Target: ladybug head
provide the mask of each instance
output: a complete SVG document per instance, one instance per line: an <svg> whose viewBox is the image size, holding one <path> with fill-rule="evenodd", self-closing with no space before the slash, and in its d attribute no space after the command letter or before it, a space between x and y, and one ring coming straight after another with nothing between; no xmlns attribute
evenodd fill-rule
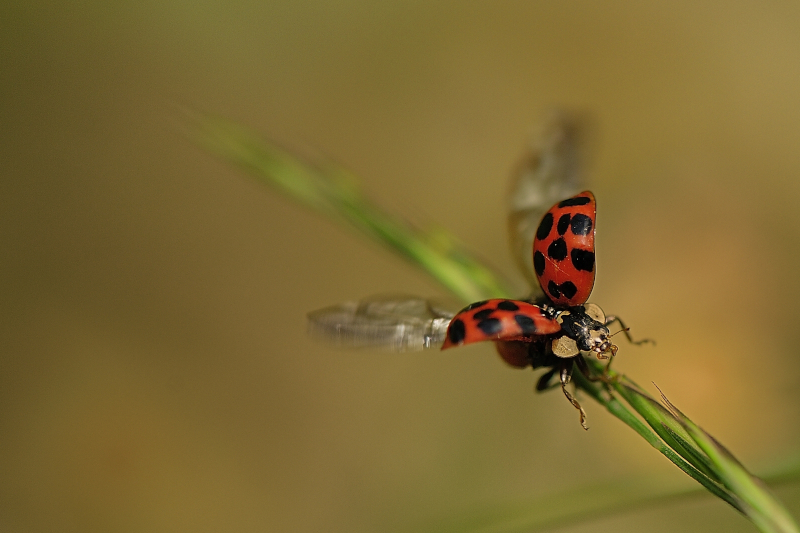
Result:
<svg viewBox="0 0 800 533"><path fill-rule="evenodd" d="M588 351L595 352L598 359L605 359L615 356L618 349L611 341L609 331L605 326L597 322L594 323L599 327L593 328L588 330L588 334L585 340L588 346Z"/></svg>
<svg viewBox="0 0 800 533"><path fill-rule="evenodd" d="M553 348L556 354L561 356L574 355L578 350L586 352L594 352L599 359L606 359L616 354L618 347L611 342L609 330L604 323L595 319L600 317L597 312L602 313L597 306L586 305L559 312L556 319L561 325L562 331L566 336L574 341L572 350L567 350L566 346ZM560 340L559 345L565 342Z"/></svg>

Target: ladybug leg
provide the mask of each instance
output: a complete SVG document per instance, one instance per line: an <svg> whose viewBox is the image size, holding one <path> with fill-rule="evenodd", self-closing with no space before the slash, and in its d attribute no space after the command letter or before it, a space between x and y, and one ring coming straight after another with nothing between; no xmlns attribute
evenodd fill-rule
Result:
<svg viewBox="0 0 800 533"><path fill-rule="evenodd" d="M576 357L575 360L576 364L584 377L591 382L601 382L605 384L606 388L613 382L608 373L609 368L613 358L609 360L609 362L604 368L602 374L598 375L592 372L586 361L583 357Z"/></svg>
<svg viewBox="0 0 800 533"><path fill-rule="evenodd" d="M586 418L586 413L573 395L567 390L566 386L571 380L574 365L572 359L566 359L559 364L559 372L562 390L566 397L570 402L579 412L581 425L585 430L589 429L585 422Z"/></svg>
<svg viewBox="0 0 800 533"><path fill-rule="evenodd" d="M607 383L607 377L610 370L610 366L614 360L614 355L616 354L617 348L615 345L612 345L613 350L612 353L612 357L609 358L608 356L601 358L598 354L598 359L607 359L608 361L605 366L603 372L603 376L590 377L587 372L583 372L584 376L591 381L602 381ZM583 366L585 366L587 371L589 371L588 365L583 361Z"/></svg>
<svg viewBox="0 0 800 533"><path fill-rule="evenodd" d="M625 325L621 318L617 316L612 315L607 317L606 316L605 325L606 327L610 326L612 323L617 322L622 329L622 331L630 343L634 344L639 345L646 343L650 343L655 345L655 341L651 339L643 339L635 342L629 332L630 328Z"/></svg>
<svg viewBox="0 0 800 533"><path fill-rule="evenodd" d="M579 357L575 357L575 363L578 368L584 377L588 380L592 382L597 382L599 381L606 382L603 375L600 376L593 374L585 359L581 356L577 356Z"/></svg>
<svg viewBox="0 0 800 533"><path fill-rule="evenodd" d="M541 392L558 386L558 383L549 383L555 374L557 369L556 368L552 368L540 377L536 385L536 391Z"/></svg>
<svg viewBox="0 0 800 533"><path fill-rule="evenodd" d="M604 375L606 375L607 376L610 370L610 367L612 363L614 360L614 358L611 358L606 365L604 369Z"/></svg>

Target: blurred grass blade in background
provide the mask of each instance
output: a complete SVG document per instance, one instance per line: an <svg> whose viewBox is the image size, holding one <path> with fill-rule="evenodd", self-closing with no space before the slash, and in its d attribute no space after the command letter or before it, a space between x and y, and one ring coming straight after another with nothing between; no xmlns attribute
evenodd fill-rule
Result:
<svg viewBox="0 0 800 533"><path fill-rule="evenodd" d="M387 246L423 270L466 303L494 297L511 297L515 294L510 283L499 274L464 250L455 237L441 229L425 231L415 227L405 220L387 213L361 194L355 178L343 169L331 164L313 165L275 146L265 142L244 128L224 119L195 114L187 114L192 123L191 135L210 151L243 168L260 180L301 204L347 223L374 241Z"/></svg>

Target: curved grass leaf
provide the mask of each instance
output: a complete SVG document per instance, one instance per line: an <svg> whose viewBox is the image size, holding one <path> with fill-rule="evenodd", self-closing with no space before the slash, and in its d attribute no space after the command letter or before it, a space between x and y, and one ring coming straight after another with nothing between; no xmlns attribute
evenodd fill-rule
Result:
<svg viewBox="0 0 800 533"><path fill-rule="evenodd" d="M762 532L798 532L798 527L792 517L771 493L763 482L748 472L740 462L723 446L709 434L694 423L673 405L662 392L662 399L675 418L684 428L694 442L706 455L725 488L737 496L743 508L743 512Z"/></svg>
<svg viewBox="0 0 800 533"><path fill-rule="evenodd" d="M467 252L455 237L439 228L427 231L418 228L401 218L387 213L361 194L355 178L343 169L330 164L314 165L258 138L255 134L232 122L200 115L189 115L192 136L210 151L244 169L263 183L272 187L297 202L349 225L374 241L388 247L433 277L446 288L466 303L496 297L513 297L513 290L510 283L502 276Z"/></svg>

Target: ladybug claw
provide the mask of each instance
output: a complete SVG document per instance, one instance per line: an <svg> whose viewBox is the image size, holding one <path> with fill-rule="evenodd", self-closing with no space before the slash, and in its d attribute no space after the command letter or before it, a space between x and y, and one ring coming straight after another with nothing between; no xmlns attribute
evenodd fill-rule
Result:
<svg viewBox="0 0 800 533"><path fill-rule="evenodd" d="M589 429L586 423L586 414L582 407L575 397L567 390L566 386L571 380L573 368L573 364L571 360L569 363L563 363L559 372L560 376L561 386L563 393L570 402L579 412L581 426L582 426L585 431Z"/></svg>
<svg viewBox="0 0 800 533"><path fill-rule="evenodd" d="M584 430L588 430L589 428L586 424L586 414L584 410L580 404L570 392L566 388L562 383L562 390L565 395L570 402L579 412L580 419L580 423Z"/></svg>

